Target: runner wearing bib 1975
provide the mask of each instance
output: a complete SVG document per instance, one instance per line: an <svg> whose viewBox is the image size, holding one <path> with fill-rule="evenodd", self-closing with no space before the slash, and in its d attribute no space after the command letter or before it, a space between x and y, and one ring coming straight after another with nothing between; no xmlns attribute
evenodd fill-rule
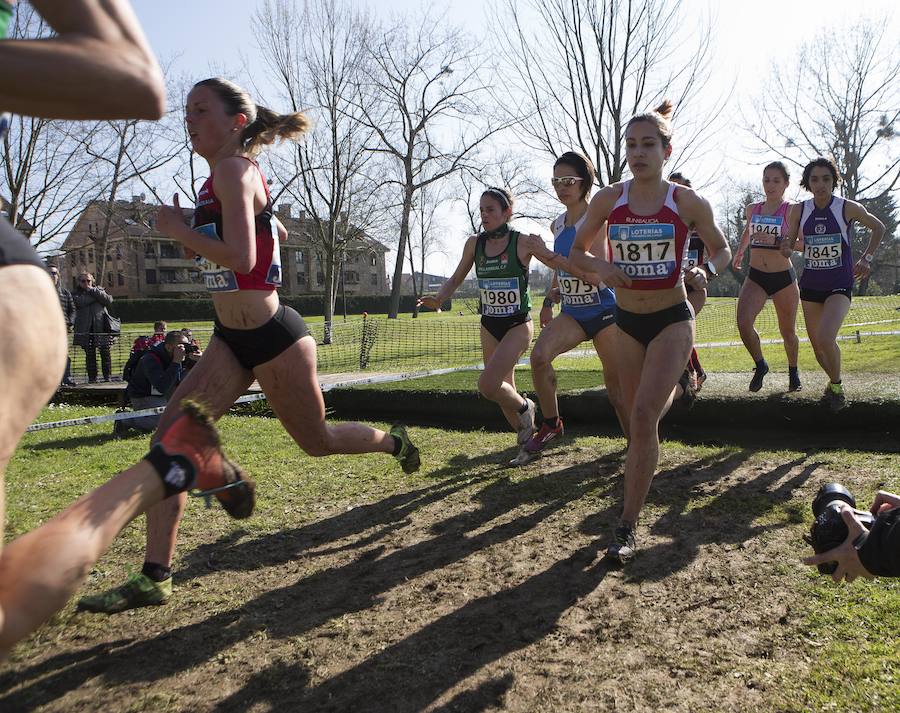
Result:
<svg viewBox="0 0 900 713"><path fill-rule="evenodd" d="M875 252L885 232L884 224L857 202L834 196L833 192L839 181L838 170L831 160L820 157L810 162L804 169L801 186L813 194L813 198L792 207L789 217L788 240L782 241L782 253L789 256L799 239L804 258L804 268L799 282L800 294L807 331L818 362L829 378L821 402L835 412L844 407L845 399L841 377L841 356L837 341L837 334L849 310L854 279L870 275ZM854 264L851 249L851 225L854 220L870 229L869 242L860 260Z"/></svg>
<svg viewBox="0 0 900 713"><path fill-rule="evenodd" d="M721 230L717 227L709 204L690 189L670 184L662 178L663 167L672 152L671 105L667 100L657 110L633 117L627 124L625 135L626 158L634 179L603 188L591 201L585 221L577 233L569 260L580 268L598 272L605 284L615 289L617 303L616 322L621 331L618 354L623 397L629 416L630 437L625 466L625 489L623 510L606 557L623 564L636 553L635 527L658 462L659 450L658 422L678 395L681 375L682 391L690 388L684 375L694 338L693 312L686 299L685 282L701 288L730 262L730 253ZM704 265L687 269L685 265L689 228L695 228L710 254ZM587 252L604 222L608 222L608 234L612 255L612 264Z"/></svg>
<svg viewBox="0 0 900 713"><path fill-rule="evenodd" d="M557 356L569 351L585 340L591 341L601 361L608 398L615 411L623 431L627 435L627 417L621 401L616 355L615 296L609 286L591 284L561 268L555 271L550 292L544 301L540 316L542 330L531 352L530 359L533 379L540 405L542 419L539 429L525 445L517 461L525 462L545 448L548 443L563 434L563 422L559 415L555 375L552 363ZM594 168L587 158L577 152L566 152L556 161L552 181L558 198L568 209L550 224L554 237L554 252L568 257L578 227L583 223L588 206L587 199L595 178ZM591 246L593 251L605 254L606 231L600 230ZM553 319L552 308L554 302L561 302L561 313Z"/></svg>
<svg viewBox="0 0 900 713"><path fill-rule="evenodd" d="M435 296L425 296L418 302L422 305L438 311L445 300L449 299L474 266L479 284L481 320L481 341L484 366L478 383L481 394L499 405L507 421L516 432L518 445L526 443L534 432L535 404L520 394L515 389L514 369L518 360L529 346L533 331L530 313L531 306L527 279L530 261L532 256L551 267L562 267L584 279L599 281L599 276L569 267L567 259L549 250L537 235L523 235L511 229L508 223L513 213L513 198L506 189L493 187L485 190L480 199L480 214L484 232L468 238L458 267Z"/></svg>
<svg viewBox="0 0 900 713"><path fill-rule="evenodd" d="M798 368L799 343L795 326L800 296L795 272L789 257L781 254L781 245L787 233L790 203L783 199L789 183L789 172L782 162L776 161L765 166L762 183L767 200L747 206L745 227L733 260L734 270L741 270L746 247L750 247L750 272L742 285L737 307L737 324L743 343L755 362L754 375L748 388L752 392L760 391L769 368L763 354L760 340L754 326L755 320L768 299L772 299L787 356L789 376L788 391L796 391L802 388Z"/></svg>

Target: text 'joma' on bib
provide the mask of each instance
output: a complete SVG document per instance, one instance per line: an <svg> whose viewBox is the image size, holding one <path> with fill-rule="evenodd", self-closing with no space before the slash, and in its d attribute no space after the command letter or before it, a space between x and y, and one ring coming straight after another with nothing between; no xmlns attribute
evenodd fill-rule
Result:
<svg viewBox="0 0 900 713"><path fill-rule="evenodd" d="M620 269L633 280L667 278L675 273L677 261L675 246L675 225L662 223L627 225L618 224L609 226L609 235L614 265Z"/></svg>
<svg viewBox="0 0 900 713"><path fill-rule="evenodd" d="M237 278L233 270L222 267L207 258L198 255L196 260L200 268L203 281L207 289L212 292L232 292L238 290ZM212 238L221 240L217 233L215 223L208 223L194 228L194 230Z"/></svg>
<svg viewBox="0 0 900 713"><path fill-rule="evenodd" d="M805 269L813 270L830 269L841 265L842 257L842 236L837 234L804 236L804 247Z"/></svg>

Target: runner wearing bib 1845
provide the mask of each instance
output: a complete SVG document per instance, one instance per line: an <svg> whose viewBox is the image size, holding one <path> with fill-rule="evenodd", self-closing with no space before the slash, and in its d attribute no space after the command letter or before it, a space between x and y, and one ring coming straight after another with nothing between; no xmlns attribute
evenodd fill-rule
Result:
<svg viewBox="0 0 900 713"><path fill-rule="evenodd" d="M636 554L635 528L658 462L659 452L658 423L679 393L679 375L683 377L694 338L693 312L686 299L685 282L701 289L727 265L731 257L724 236L715 223L709 203L689 189L662 180L663 167L672 152L671 105L667 100L655 111L635 116L628 122L625 135L626 158L634 179L603 188L591 201L584 224L579 228L569 257L579 268L598 272L604 283L615 289L617 304L616 321L620 331L618 355L623 396L629 416L630 439L625 466L624 505L606 557L624 564ZM689 228L695 228L710 254L705 264L687 269L684 263L687 251ZM608 234L612 252L612 265L601 257L593 257L587 251L604 222L608 222Z"/></svg>
<svg viewBox="0 0 900 713"><path fill-rule="evenodd" d="M514 368L518 360L528 347L533 333L528 288L528 268L532 256L551 267L561 267L586 280L600 282L597 275L570 267L567 259L549 250L537 235L523 235L511 229L508 223L513 213L513 198L506 189L492 187L483 192L480 201L480 214L484 232L468 238L457 268L436 296L424 296L418 303L435 311L452 296L474 265L479 285L481 320L481 342L484 365L478 384L482 395L498 404L511 427L516 431L518 445L526 443L534 432L535 407L533 402L519 394L515 387Z"/></svg>
<svg viewBox="0 0 900 713"><path fill-rule="evenodd" d="M754 327L754 321L770 297L773 302L788 361L789 378L788 391L796 391L802 388L798 370L798 355L799 343L795 327L799 296L795 271L788 256L782 255L780 248L788 228L789 203L783 199L789 182L789 172L782 162L777 161L766 165L763 174L763 186L766 197L765 201L747 206L745 227L733 261L734 270L741 270L744 253L749 243L751 252L749 275L742 285L737 307L737 322L742 341L755 362L754 375L748 388L752 392L759 391L770 368L763 356L759 336Z"/></svg>
<svg viewBox="0 0 900 713"><path fill-rule="evenodd" d="M841 377L841 356L837 341L837 334L849 310L854 279L870 275L873 257L885 231L884 224L857 202L832 195L840 179L833 161L820 157L810 162L804 169L801 186L813 194L812 198L792 207L789 217L788 239L782 242L782 253L787 256L794 249L798 235L804 257L804 268L799 282L800 294L807 331L818 362L829 378L821 402L835 412L844 407L845 401ZM857 221L869 229L871 234L863 256L854 264L851 249L851 223Z"/></svg>
<svg viewBox="0 0 900 713"><path fill-rule="evenodd" d="M627 435L627 417L621 401L616 355L615 297L613 291L604 285L597 286L586 282L561 268L554 273L550 294L545 298L540 314L542 330L530 354L533 380L539 401L542 419L539 429L525 445L523 462L540 452L552 440L563 434L563 422L559 415L555 375L552 364L555 357L569 351L585 340L591 340L601 361L607 393L623 431ZM587 158L576 152L566 152L556 161L552 181L558 198L568 209L551 223L551 229L555 237L554 252L568 256L578 227L582 224L588 207L588 198L595 176L594 168ZM591 246L594 253L605 254L606 231L600 230ZM561 301L561 312L555 319L552 315L552 304Z"/></svg>

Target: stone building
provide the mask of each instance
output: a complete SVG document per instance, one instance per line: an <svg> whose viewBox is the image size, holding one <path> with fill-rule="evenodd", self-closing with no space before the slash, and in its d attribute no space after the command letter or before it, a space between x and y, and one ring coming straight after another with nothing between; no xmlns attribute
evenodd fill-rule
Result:
<svg viewBox="0 0 900 713"><path fill-rule="evenodd" d="M94 274L96 282L117 298L180 297L206 294L194 260L186 258L181 244L154 231L154 219L159 205L145 202L142 194L129 201L115 201L102 275L99 271L100 246L96 242L102 233L107 211L106 201L93 201L85 207L61 248L61 254L54 259L60 270L62 283L74 289L79 274L86 271ZM288 231L288 239L281 243L283 282L280 292L285 295L321 294L324 289L324 264L321 250L311 236L312 222L304 214L293 216L289 205L278 206L276 214ZM342 265L336 266L339 278L343 272L344 288L348 295L384 295L389 292L385 264L386 246L363 234L359 239L350 242ZM193 209L184 209L186 219L190 218Z"/></svg>

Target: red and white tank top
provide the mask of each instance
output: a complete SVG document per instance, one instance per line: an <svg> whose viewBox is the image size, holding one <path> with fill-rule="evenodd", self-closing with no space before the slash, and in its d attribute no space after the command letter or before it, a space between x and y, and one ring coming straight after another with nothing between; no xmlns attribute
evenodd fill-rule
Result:
<svg viewBox="0 0 900 713"><path fill-rule="evenodd" d="M750 227L750 249L779 249L781 241L786 233L787 223L787 211L791 205L784 200L773 215L762 215L763 202L751 205Z"/></svg>
<svg viewBox="0 0 900 713"><path fill-rule="evenodd" d="M264 176L256 163L251 161L259 172L266 194L266 205L255 218L256 263L249 273L238 273L200 256L197 259L205 285L210 292L233 292L241 290L274 290L282 284L282 273L277 228L271 197ZM199 191L191 228L210 237L222 240L222 206L213 189L214 175L210 174Z"/></svg>
<svg viewBox="0 0 900 713"><path fill-rule="evenodd" d="M680 217L675 201L676 184L670 184L663 206L656 214L648 216L634 214L629 208L628 201L630 180L623 183L622 192L608 218L608 232L613 264L633 280L630 289L643 290L669 289L683 284L683 267L687 256L689 228Z"/></svg>

